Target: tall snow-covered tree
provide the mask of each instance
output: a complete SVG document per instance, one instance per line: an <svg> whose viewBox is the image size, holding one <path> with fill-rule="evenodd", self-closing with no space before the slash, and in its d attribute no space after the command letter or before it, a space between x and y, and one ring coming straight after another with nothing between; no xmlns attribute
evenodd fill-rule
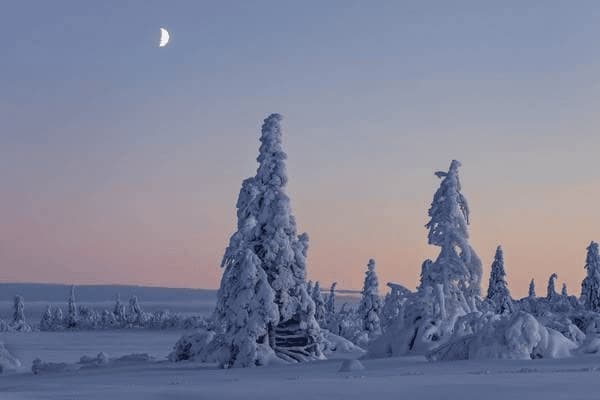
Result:
<svg viewBox="0 0 600 400"><path fill-rule="evenodd" d="M428 266L426 281L431 282L435 287L440 305L440 317L444 319L448 317L449 312L455 313L462 308L462 313L467 313L476 309L475 298L479 296L482 271L480 260L468 241L469 207L466 199L461 192L461 186L458 173L458 169L461 165L459 161L453 160L447 172L439 171L434 174L442 180L438 189L434 195L432 203L428 213L430 219L426 226L428 230L428 242L432 245L438 246L442 249L436 260Z"/></svg>
<svg viewBox="0 0 600 400"><path fill-rule="evenodd" d="M272 327L279 322L279 312L275 301L275 294L268 282L266 274L262 268L260 259L250 249L246 249L243 258L237 258L235 263L228 266L229 273L223 275L220 289L225 289L219 291L218 307L223 318L224 337L224 348L219 358L222 366L227 367L248 367L266 364L274 353L269 333Z"/></svg>
<svg viewBox="0 0 600 400"><path fill-rule="evenodd" d="M335 314L336 310L335 309L335 303L336 297L335 292L337 284L337 282L333 282L330 287L329 295L327 296L326 303L326 310L329 315L331 315Z"/></svg>
<svg viewBox="0 0 600 400"><path fill-rule="evenodd" d="M381 334L381 324L380 315L382 306L381 299L378 292L378 279L375 270L375 261L371 258L368 263L363 286L362 297L359 307L359 314L363 322L363 328L370 336L373 335L377 336Z"/></svg>
<svg viewBox="0 0 600 400"><path fill-rule="evenodd" d="M314 286L312 290L312 299L315 305L315 318L319 324L324 325L326 322L326 315L325 302L322 295L319 281L317 281Z"/></svg>
<svg viewBox="0 0 600 400"><path fill-rule="evenodd" d="M75 300L75 286L73 285L71 286L70 295L68 301L67 324L67 328L72 328L76 327L79 319L78 310Z"/></svg>
<svg viewBox="0 0 600 400"><path fill-rule="evenodd" d="M17 325L25 323L24 304L24 300L22 296L18 295L14 297L13 325Z"/></svg>
<svg viewBox="0 0 600 400"><path fill-rule="evenodd" d="M505 279L506 275L504 267L504 261L503 252L501 246L498 246L496 250L495 256L492 264L487 295L487 299L491 300L496 305L496 312L501 313L508 312L512 312L514 309L507 283Z"/></svg>
<svg viewBox="0 0 600 400"><path fill-rule="evenodd" d="M533 278L532 278L529 285L528 295L530 298L534 298L536 297L535 286L535 282Z"/></svg>
<svg viewBox="0 0 600 400"><path fill-rule="evenodd" d="M232 235L221 264L226 269L224 274L235 274L235 270L228 267L236 264L245 254L245 250L249 249L257 256L271 286L275 293L274 302L278 305L279 321L268 334L271 345L280 358L291 361L299 361L321 358L321 335L318 324L314 316L315 305L306 291L306 255L308 247L308 234L297 235L295 218L292 214L289 198L285 192L285 187L288 181L285 162L287 158L282 146L281 115L272 114L264 120L261 132L259 155L257 159L259 166L255 177L247 179L243 182L237 204L237 231ZM216 320L221 320L223 310L217 310ZM221 294L226 297L228 288L221 288Z"/></svg>
<svg viewBox="0 0 600 400"><path fill-rule="evenodd" d="M553 273L549 278L547 288L547 299L551 300L555 299L558 295L555 289L555 282L557 278L557 274Z"/></svg>
<svg viewBox="0 0 600 400"><path fill-rule="evenodd" d="M592 241L587 248L586 262L585 266L586 272L586 276L582 282L581 299L586 309L597 312L600 312L600 255L598 243Z"/></svg>

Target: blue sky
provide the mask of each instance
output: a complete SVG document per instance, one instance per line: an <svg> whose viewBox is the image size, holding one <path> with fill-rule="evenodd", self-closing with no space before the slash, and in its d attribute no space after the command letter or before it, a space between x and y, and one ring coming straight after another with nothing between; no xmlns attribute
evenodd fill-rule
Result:
<svg viewBox="0 0 600 400"><path fill-rule="evenodd" d="M219 259L234 225L234 205L241 180L254 173L259 123L271 111L284 114L292 201L301 229L311 233L310 273L314 279L339 280L346 287L360 287L364 265L370 256L378 259L383 280L397 280L413 286L423 257L436 255L425 243L426 212L437 183L432 171L446 168L453 157L463 161L463 182L473 210L472 240L487 265L498 242L504 244L509 280L518 292L525 292L530 275L543 279L556 270L574 290L583 273L584 249L599 229L598 148L600 3L591 1L413 1L366 2L118 1L18 1L4 4L0 20L4 42L0 72L0 181L4 191L0 219L7 221L0 238L0 280L113 282L215 287L219 279ZM172 41L165 49L157 47L160 26L170 29ZM549 246L560 254L547 254Z"/></svg>

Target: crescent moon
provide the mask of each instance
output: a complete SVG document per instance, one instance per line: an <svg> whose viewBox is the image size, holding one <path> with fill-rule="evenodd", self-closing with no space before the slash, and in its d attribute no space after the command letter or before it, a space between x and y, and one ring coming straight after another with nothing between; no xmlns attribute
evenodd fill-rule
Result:
<svg viewBox="0 0 600 400"><path fill-rule="evenodd" d="M168 31L165 29L161 27L160 30L161 34L160 36L159 47L165 47L168 43L170 39L170 35Z"/></svg>

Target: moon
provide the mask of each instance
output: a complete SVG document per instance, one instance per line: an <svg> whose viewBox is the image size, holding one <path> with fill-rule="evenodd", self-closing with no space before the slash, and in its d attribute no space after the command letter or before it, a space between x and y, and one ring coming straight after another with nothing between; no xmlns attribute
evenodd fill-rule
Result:
<svg viewBox="0 0 600 400"><path fill-rule="evenodd" d="M159 47L164 47L168 44L170 39L170 35L168 31L165 29L161 27L160 30L160 36Z"/></svg>

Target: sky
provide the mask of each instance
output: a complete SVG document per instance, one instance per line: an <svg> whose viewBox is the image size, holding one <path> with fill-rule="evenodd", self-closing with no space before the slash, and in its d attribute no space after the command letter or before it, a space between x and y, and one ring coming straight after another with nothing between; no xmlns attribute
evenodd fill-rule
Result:
<svg viewBox="0 0 600 400"><path fill-rule="evenodd" d="M361 289L368 258L376 258L382 294L389 280L415 288L423 259L437 256L438 249L426 243L427 210L440 181L433 172L447 169L452 158L460 160L463 191L471 206L470 241L484 263L484 290L496 245L503 245L508 284L515 297L525 295L532 276L537 282L538 295L545 293L547 277L554 272L577 295L584 274L585 250L591 240L600 241L600 1L302 1L43 1L3 2L0 17L3 43L0 71L0 280L67 283L120 283L164 286L218 288L221 256L235 227L235 204L242 179L255 174L261 121L273 111L283 114L289 179L288 191L300 231L311 235L307 276L325 286L335 280L345 289ZM160 26L169 29L172 40L166 48L157 48Z"/></svg>

